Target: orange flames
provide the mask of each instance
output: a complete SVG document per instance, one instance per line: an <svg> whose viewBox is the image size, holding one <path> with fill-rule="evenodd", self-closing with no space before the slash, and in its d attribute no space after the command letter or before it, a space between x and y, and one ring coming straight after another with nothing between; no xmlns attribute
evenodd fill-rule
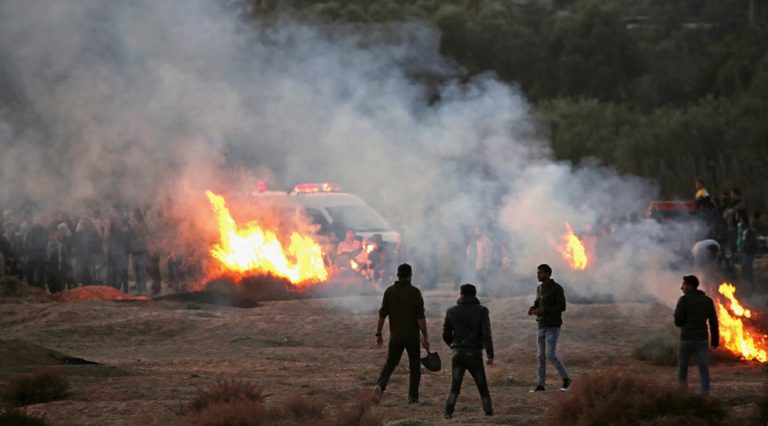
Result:
<svg viewBox="0 0 768 426"><path fill-rule="evenodd" d="M717 299L719 330L722 341L727 349L747 360L756 360L762 363L768 362L768 354L765 350L768 346L765 335L756 330L751 330L741 319L753 319L753 313L741 305L734 295L736 290L735 286L729 283L722 283L719 287L719 293L725 297L729 303L727 307Z"/></svg>
<svg viewBox="0 0 768 426"><path fill-rule="evenodd" d="M574 233L572 228L568 222L565 222L565 226L567 231L563 238L563 243L557 248L563 257L568 263L571 268L575 270L583 270L587 268L589 264L589 259L583 243Z"/></svg>
<svg viewBox="0 0 768 426"><path fill-rule="evenodd" d="M312 238L294 231L290 234L289 244L286 250L274 230L264 229L255 222L249 222L241 226L234 221L226 205L224 198L209 191L205 192L217 216L220 242L214 245L210 251L211 255L218 260L224 273L233 273L241 277L260 274L269 274L289 280L293 284L300 287L313 282L321 282L327 280L328 274L323 260L322 249Z"/></svg>

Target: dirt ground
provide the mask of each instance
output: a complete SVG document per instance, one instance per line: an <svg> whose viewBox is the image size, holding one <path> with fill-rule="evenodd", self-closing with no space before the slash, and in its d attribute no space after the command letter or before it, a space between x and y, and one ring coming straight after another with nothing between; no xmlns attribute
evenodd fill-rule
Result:
<svg viewBox="0 0 768 426"><path fill-rule="evenodd" d="M375 328L380 291L369 291L365 294L263 302L251 308L228 307L179 299L65 302L57 301L4 300L0 305L0 382L4 382L11 373L34 371L44 365L67 363L61 359L84 359L98 364L69 363L59 367L72 383L72 394L67 400L29 406L30 413L43 414L56 425L183 425L186 419L178 414L180 406L188 401L201 389L227 378L250 380L268 393L267 404L277 404L288 397L304 395L327 403L329 407L370 391L385 359L386 349L375 348ZM497 363L488 370L496 416L484 417L473 381L467 376L453 420L443 420L442 409L450 383L450 352L440 339L444 311L455 303L456 293L447 286L424 292L432 348L439 350L444 368L439 373L423 373L420 403L407 405L407 365L404 360L395 372L380 405L374 409L390 424L495 424L532 425L551 415L552 404L566 393L558 390L560 381L551 365L548 369L548 389L543 393L528 393L535 380L535 321L525 314L533 296L480 297L491 312ZM558 351L576 384L589 373L610 369L622 369L673 383L675 367L654 365L632 358L631 351L650 335L674 332L671 308L656 303L588 304L569 303ZM712 396L724 400L734 419L747 419L767 377L761 364L738 361L719 361L712 366ZM696 385L698 374L692 367L689 380Z"/></svg>

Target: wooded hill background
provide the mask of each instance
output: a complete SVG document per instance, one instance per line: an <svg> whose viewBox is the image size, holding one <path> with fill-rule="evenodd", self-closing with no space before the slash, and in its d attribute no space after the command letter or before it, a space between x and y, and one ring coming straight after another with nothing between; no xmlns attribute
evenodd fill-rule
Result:
<svg viewBox="0 0 768 426"><path fill-rule="evenodd" d="M342 22L362 28L369 24L421 20L435 25L441 32L440 52L462 66L467 77L484 72L495 72L500 79L519 86L547 124L556 157L578 164L585 160L612 167L619 171L657 180L665 198L692 198L694 177L705 179L712 195L739 186L750 206L763 207L768 199L768 146L768 0L581 0L577 1L427 0L243 0L246 17L269 18L289 13L302 19L331 23Z"/></svg>

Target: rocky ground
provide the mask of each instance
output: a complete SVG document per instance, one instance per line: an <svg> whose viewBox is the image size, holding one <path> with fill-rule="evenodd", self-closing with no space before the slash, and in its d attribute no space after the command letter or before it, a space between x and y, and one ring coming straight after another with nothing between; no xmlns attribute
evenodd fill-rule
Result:
<svg viewBox="0 0 768 426"><path fill-rule="evenodd" d="M46 365L56 364L72 383L72 395L66 400L30 406L28 412L45 415L48 421L58 425L169 425L186 423L178 408L192 398L197 391L226 378L250 380L268 393L267 404L277 404L288 397L302 395L324 402L330 407L370 391L385 359L387 350L375 348L375 328L380 291L357 292L351 289L343 296L257 302L246 308L216 305L202 299L166 298L159 300L86 301L66 302L50 299L10 298L0 303L0 383L13 373L34 371ZM525 314L533 296L481 297L490 310L498 362L487 370L497 415L484 417L474 384L468 376L453 420L443 420L442 408L450 383L450 370L423 374L420 404L407 405L407 365L402 362L376 411L388 422L399 424L535 424L550 415L553 403L566 394L558 390L560 381L550 366L546 393L528 393L535 381L535 322ZM673 383L676 370L671 366L657 366L634 358L631 352L650 336L674 333L671 308L657 303L570 304L567 311L558 352L576 384L594 372L619 368ZM755 409L754 402L761 393L767 374L760 364L727 359L714 363L712 396L723 400L735 419L747 419ZM445 310L455 302L456 293L448 287L424 292L432 347L438 350L445 366L450 364L450 353L439 338ZM698 372L692 367L690 380L696 384ZM82 364L72 359L90 360L99 364Z"/></svg>

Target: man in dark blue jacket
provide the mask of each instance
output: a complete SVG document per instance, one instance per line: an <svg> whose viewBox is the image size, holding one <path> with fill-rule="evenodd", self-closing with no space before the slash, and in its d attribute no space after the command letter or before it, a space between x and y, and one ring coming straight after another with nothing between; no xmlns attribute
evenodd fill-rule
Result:
<svg viewBox="0 0 768 426"><path fill-rule="evenodd" d="M448 309L443 328L443 340L453 349L452 364L452 384L445 408L445 418L451 418L460 390L464 374L467 369L477 385L481 398L483 409L486 415L493 415L492 403L484 368L482 357L483 347L486 352L488 365L493 365L494 353L488 309L481 305L476 295L476 287L471 284L463 284L460 288L460 297L457 301L457 305Z"/></svg>
<svg viewBox="0 0 768 426"><path fill-rule="evenodd" d="M566 308L566 302L563 288L551 278L552 270L548 264L540 264L537 269L537 278L541 284L537 288L537 295L533 305L528 309L528 315L535 315L538 323L537 356L537 386L531 392L545 391L546 359L550 360L556 368L563 381L562 390L568 390L571 384L571 380L566 369L555 353L562 323L562 313Z"/></svg>
<svg viewBox="0 0 768 426"><path fill-rule="evenodd" d="M699 282L698 278L693 275L683 276L683 282L681 288L684 294L678 301L674 314L674 321L676 326L681 328L680 344L678 354L678 379L685 386L687 382L688 362L691 355L695 354L697 358L700 377L700 389L702 394L708 394L710 385L709 366L709 347L710 341L712 348L718 348L719 341L718 321L714 306L713 300L702 291L698 290ZM709 327L709 335L706 331Z"/></svg>

